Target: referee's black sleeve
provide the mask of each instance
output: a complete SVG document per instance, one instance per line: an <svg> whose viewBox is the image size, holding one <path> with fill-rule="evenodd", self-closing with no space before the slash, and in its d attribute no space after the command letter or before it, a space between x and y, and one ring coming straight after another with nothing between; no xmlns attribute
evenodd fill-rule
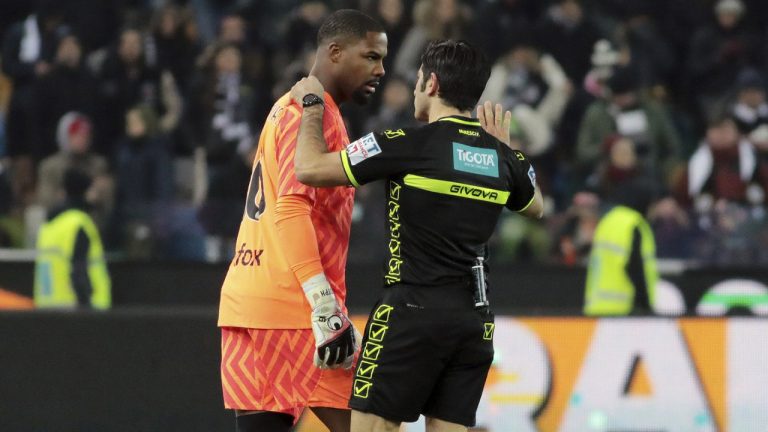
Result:
<svg viewBox="0 0 768 432"><path fill-rule="evenodd" d="M358 186L375 180L387 178L403 172L412 165L414 146L408 144L412 137L407 130L399 129L397 134L389 133L370 133L349 144L346 151L342 152L342 163L348 178L353 186Z"/></svg>
<svg viewBox="0 0 768 432"><path fill-rule="evenodd" d="M536 177L535 172L527 156L523 152L516 150L512 150L508 152L505 152L506 160L510 167L510 195L505 207L513 211L520 211L524 210L531 204L534 197Z"/></svg>

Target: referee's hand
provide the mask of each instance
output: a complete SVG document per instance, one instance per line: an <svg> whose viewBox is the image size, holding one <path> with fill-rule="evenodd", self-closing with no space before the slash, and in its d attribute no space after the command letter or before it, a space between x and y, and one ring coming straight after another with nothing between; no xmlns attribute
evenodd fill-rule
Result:
<svg viewBox="0 0 768 432"><path fill-rule="evenodd" d="M314 94L322 98L324 93L324 87L318 79L317 77L311 75L301 79L291 88L290 93L292 99L300 106L302 106L304 97L309 94Z"/></svg>
<svg viewBox="0 0 768 432"><path fill-rule="evenodd" d="M502 105L498 103L494 106L490 101L486 101L483 105L477 105L477 117L481 125L485 131L504 143L511 148L516 149L512 144L510 133L512 114L508 109L504 114Z"/></svg>

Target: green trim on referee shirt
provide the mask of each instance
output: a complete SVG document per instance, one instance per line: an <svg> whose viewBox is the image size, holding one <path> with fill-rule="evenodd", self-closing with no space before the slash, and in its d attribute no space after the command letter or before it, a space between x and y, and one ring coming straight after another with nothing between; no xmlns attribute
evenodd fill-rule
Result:
<svg viewBox="0 0 768 432"><path fill-rule="evenodd" d="M451 117L443 117L445 118L441 118L437 121L448 121L464 125L480 127L481 125L479 121L471 121L453 118Z"/></svg>
<svg viewBox="0 0 768 432"><path fill-rule="evenodd" d="M404 179L405 185L426 191L465 198L494 203L502 205L506 204L510 194L509 192L462 183L443 180L433 179L411 174L407 174Z"/></svg>
<svg viewBox="0 0 768 432"><path fill-rule="evenodd" d="M354 176L352 172L348 154L346 150L340 151L342 164L345 173L347 177L351 184L355 187L360 187L360 185Z"/></svg>
<svg viewBox="0 0 768 432"><path fill-rule="evenodd" d="M522 209L516 211L518 212L522 212L526 210L526 209L530 207L530 205L534 202L535 196L535 192L534 190L534 195L530 200Z"/></svg>

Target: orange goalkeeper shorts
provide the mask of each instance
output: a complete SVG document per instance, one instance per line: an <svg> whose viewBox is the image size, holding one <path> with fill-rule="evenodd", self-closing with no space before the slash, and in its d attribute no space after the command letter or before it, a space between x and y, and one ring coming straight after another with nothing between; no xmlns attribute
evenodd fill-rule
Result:
<svg viewBox="0 0 768 432"><path fill-rule="evenodd" d="M315 346L312 329L258 329L222 327L222 352L221 375L225 408L229 409L269 411L290 414L296 422L305 407L325 407L347 409L355 369L318 369L313 362Z"/></svg>

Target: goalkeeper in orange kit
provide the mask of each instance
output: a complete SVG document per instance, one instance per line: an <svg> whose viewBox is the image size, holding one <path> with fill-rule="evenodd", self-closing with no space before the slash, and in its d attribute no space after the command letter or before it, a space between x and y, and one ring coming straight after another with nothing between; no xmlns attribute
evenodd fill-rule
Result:
<svg viewBox="0 0 768 432"><path fill-rule="evenodd" d="M317 77L327 90L323 95L305 98L300 107L286 94L275 103L262 130L234 255L222 288L218 324L222 332L222 352L221 375L225 406L236 411L237 431L288 431L308 406L332 432L348 431L350 414L347 404L354 372L351 368L360 340L348 318L345 303L345 269L354 194L354 188L342 187L317 189L298 183L293 169L297 135L303 108L319 104L325 105L323 132L330 151L343 150L350 142L337 104L350 100L364 103L375 91L384 72L382 61L387 52L387 39L382 26L369 17L355 10L341 10L329 15L319 30L316 60L310 74Z"/></svg>

